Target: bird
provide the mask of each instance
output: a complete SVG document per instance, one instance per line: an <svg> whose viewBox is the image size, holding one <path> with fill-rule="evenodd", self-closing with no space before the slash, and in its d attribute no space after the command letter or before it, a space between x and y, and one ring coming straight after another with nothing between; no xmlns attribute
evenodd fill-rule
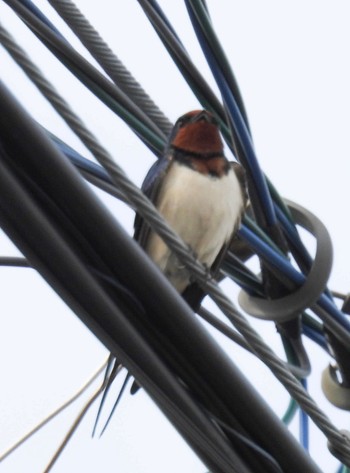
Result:
<svg viewBox="0 0 350 473"><path fill-rule="evenodd" d="M200 262L209 270L216 271L240 225L247 203L247 196L244 170L239 163L229 161L224 154L224 146L220 134L218 122L212 113L206 110L193 110L182 115L176 122L170 134L164 154L150 169L145 178L141 188L170 226L190 248ZM191 275L185 266L163 241L137 213L134 228L134 238L180 294L184 294L192 284Z"/></svg>
<svg viewBox="0 0 350 473"><path fill-rule="evenodd" d="M220 134L219 125L213 114L206 110L195 110L184 114L176 122L171 132L163 156L155 162L148 172L141 187L142 191L152 202L170 226L190 248L200 262L215 274L239 227L247 202L247 195L244 169L239 163L228 161L224 154L224 147ZM205 293L201 287L191 280L191 276L186 267L168 247L164 241L156 234L137 212L134 224L134 238L192 308L196 312ZM111 357L110 364L114 363L114 368L109 376L94 427L95 432L102 408L108 391L118 369L118 361ZM140 386L135 379L130 390L131 394L138 392ZM102 431L104 432L119 400L120 394ZM122 393L129 378L127 374L121 391Z"/></svg>

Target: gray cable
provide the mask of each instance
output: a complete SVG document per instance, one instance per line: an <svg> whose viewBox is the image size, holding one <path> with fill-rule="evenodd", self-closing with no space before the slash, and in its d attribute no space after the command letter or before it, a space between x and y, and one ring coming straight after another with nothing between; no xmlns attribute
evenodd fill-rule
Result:
<svg viewBox="0 0 350 473"><path fill-rule="evenodd" d="M130 97L141 110L143 110L165 135L168 136L172 128L172 124L169 120L148 95L106 43L73 2L69 0L47 0L72 30L108 75L120 88L124 93Z"/></svg>
<svg viewBox="0 0 350 473"><path fill-rule="evenodd" d="M189 55L182 44L178 39L176 33L170 29L164 20L154 8L151 2L143 0L138 0L141 7L150 21L158 35L185 79L188 83L199 101L217 115L217 117L225 122L225 112L222 105L202 75L192 61Z"/></svg>
<svg viewBox="0 0 350 473"><path fill-rule="evenodd" d="M61 98L55 89L43 76L39 69L34 65L23 50L16 44L2 27L0 31L0 40L7 49L12 48L10 53L51 104L81 140L98 161L108 172L116 186L125 196L127 200L133 205L154 231L158 233L170 248L191 272L193 276L212 298L237 329L245 338L256 354L269 368L291 395L325 435L333 448L346 464L350 465L350 444L346 438L332 423L283 363L250 325L243 315L239 312L233 303L224 293L202 264L197 261L191 250L170 228L154 206L134 183L128 179L124 172L114 161L107 151L102 147L65 100Z"/></svg>
<svg viewBox="0 0 350 473"><path fill-rule="evenodd" d="M200 317L228 338L233 341L247 351L256 356L255 352L250 346L247 342L244 337L223 322L216 316L207 309L205 307L201 306L197 312ZM299 379L305 378L307 375L304 369L298 366L290 364L286 362L280 360L294 375L296 377Z"/></svg>
<svg viewBox="0 0 350 473"><path fill-rule="evenodd" d="M70 45L64 38L60 36L43 21L39 18L23 3L18 0L6 0L9 5L19 16L22 20L43 43L60 61L64 63L69 71L74 75L108 107L125 121L137 135L141 139L157 153L164 149L167 139L153 122L121 89L103 74L99 71Z"/></svg>

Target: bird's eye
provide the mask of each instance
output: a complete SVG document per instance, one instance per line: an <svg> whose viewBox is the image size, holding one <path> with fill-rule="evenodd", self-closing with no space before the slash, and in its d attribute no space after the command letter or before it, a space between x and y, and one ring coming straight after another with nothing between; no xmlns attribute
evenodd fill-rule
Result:
<svg viewBox="0 0 350 473"><path fill-rule="evenodd" d="M178 120L177 123L177 127L179 128L183 127L186 121L182 118Z"/></svg>

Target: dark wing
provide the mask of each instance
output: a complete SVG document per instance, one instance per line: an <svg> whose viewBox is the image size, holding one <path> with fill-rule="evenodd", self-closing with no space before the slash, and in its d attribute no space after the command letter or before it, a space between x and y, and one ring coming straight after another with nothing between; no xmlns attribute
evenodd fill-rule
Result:
<svg viewBox="0 0 350 473"><path fill-rule="evenodd" d="M194 311L197 312L200 306L202 300L206 294L197 283L194 282L188 286L182 294L184 298ZM236 233L240 225L240 218L233 232L231 239L222 247L211 268L211 272L214 277L217 277L218 272L229 249L236 238ZM238 162L230 162L231 165L236 175L241 186L243 202L241 216L242 218L247 205L248 197L245 173L244 169Z"/></svg>
<svg viewBox="0 0 350 473"><path fill-rule="evenodd" d="M238 228L233 232L233 237L229 245L229 250L241 259L245 260L249 258L252 254L250 247L242 240L238 237L236 232ZM232 162L231 164L238 179L241 185L242 192L244 203L244 208L242 212L242 218L245 210L247 211L249 197L248 194L248 189L246 175L244 168L240 164L236 162Z"/></svg>
<svg viewBox="0 0 350 473"><path fill-rule="evenodd" d="M162 180L167 172L172 160L168 155L156 161L151 167L147 174L141 187L141 189L146 196L156 205L156 202ZM137 212L136 214L134 224L134 239L139 243L141 247L145 248L147 243L148 238L150 231L149 225L145 223L142 217Z"/></svg>
<svg viewBox="0 0 350 473"><path fill-rule="evenodd" d="M141 189L146 196L155 204L159 191L161 183L172 161L168 154L166 156L161 158L154 163L149 170L142 184ZM138 213L136 213L134 223L134 239L139 243L142 248L146 247L147 242L150 232L150 227ZM132 395L136 394L140 388L140 387L135 379L130 390Z"/></svg>
<svg viewBox="0 0 350 473"><path fill-rule="evenodd" d="M241 186L243 200L244 202L244 210L247 206L248 199L247 184L247 180L245 171L243 167L237 162L230 162L231 165Z"/></svg>

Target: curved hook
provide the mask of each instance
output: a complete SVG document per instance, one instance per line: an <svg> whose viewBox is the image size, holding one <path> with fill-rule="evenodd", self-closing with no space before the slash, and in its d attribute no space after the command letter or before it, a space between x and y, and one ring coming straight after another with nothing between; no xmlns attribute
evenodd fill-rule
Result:
<svg viewBox="0 0 350 473"><path fill-rule="evenodd" d="M329 277L332 265L332 244L328 231L322 222L313 214L303 207L287 199L286 202L296 223L303 227L316 237L317 245L315 259L303 285L290 294L281 298L270 300L252 296L242 290L240 291L238 301L243 310L254 317L266 320L272 320L279 323L293 319L307 308L313 306L325 288Z"/></svg>

